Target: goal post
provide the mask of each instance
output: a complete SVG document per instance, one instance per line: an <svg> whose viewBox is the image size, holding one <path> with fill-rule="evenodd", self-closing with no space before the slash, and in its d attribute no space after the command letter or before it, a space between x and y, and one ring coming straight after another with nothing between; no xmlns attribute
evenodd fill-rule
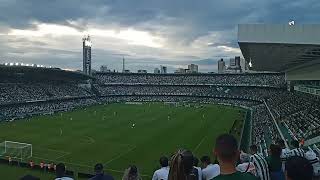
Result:
<svg viewBox="0 0 320 180"><path fill-rule="evenodd" d="M32 157L32 144L18 142L10 141L5 141L1 143L0 144L0 156L5 157L10 157L13 159L18 159L22 161L31 157Z"/></svg>

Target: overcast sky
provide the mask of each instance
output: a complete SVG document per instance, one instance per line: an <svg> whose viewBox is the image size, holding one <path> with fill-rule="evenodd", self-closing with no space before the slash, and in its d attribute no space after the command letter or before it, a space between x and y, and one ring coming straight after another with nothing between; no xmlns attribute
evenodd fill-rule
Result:
<svg viewBox="0 0 320 180"><path fill-rule="evenodd" d="M237 24L246 23L287 23L292 19L301 24L308 23L319 23L320 17L320 0L314 0L190 0L75 0L0 0L0 63L9 62L34 63L69 69L82 69L82 46L81 39L86 34L90 34L92 41L92 67L97 70L101 65L106 65L111 69L121 70L122 57L124 56L127 62L126 67L131 70L144 69L151 71L162 64L168 66L171 72L178 67L183 67L192 62L201 64L200 70L205 72L210 71L216 71L216 61L220 58L228 58L241 54L237 41Z"/></svg>

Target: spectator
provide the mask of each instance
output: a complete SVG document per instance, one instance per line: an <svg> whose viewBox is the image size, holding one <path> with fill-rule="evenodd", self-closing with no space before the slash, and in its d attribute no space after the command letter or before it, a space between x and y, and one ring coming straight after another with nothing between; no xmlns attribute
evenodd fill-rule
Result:
<svg viewBox="0 0 320 180"><path fill-rule="evenodd" d="M202 171L200 167L198 166L199 162L198 158L194 157L193 166L195 170L196 168L198 175L198 179L201 180L202 180Z"/></svg>
<svg viewBox="0 0 320 180"><path fill-rule="evenodd" d="M257 175L255 166L254 165L251 161L250 163L250 155L246 153L242 152L241 151L240 158L241 164L239 164L236 168L236 170L242 172L246 172L250 173L255 176Z"/></svg>
<svg viewBox="0 0 320 180"><path fill-rule="evenodd" d="M30 175L26 175L22 177L21 176L20 180L40 180L40 178Z"/></svg>
<svg viewBox="0 0 320 180"><path fill-rule="evenodd" d="M220 173L220 168L218 164L212 164L209 156L204 156L201 158L202 166L202 179L207 180L209 180L219 175Z"/></svg>
<svg viewBox="0 0 320 180"><path fill-rule="evenodd" d="M221 174L216 177L212 179L215 180L239 180L243 179L250 180L257 180L257 178L251 174L249 173L242 173L237 171L236 168L236 163L239 157L239 153L237 140L231 135L229 134L224 134L217 137L216 142L214 150L214 154L217 158L219 162L220 168L221 168L220 173Z"/></svg>
<svg viewBox="0 0 320 180"><path fill-rule="evenodd" d="M320 175L320 164L319 159L314 151L310 148L309 151L307 151L305 155L307 160L309 160L310 164L313 166L314 176L315 176L319 177Z"/></svg>
<svg viewBox="0 0 320 180"><path fill-rule="evenodd" d="M250 147L251 155L252 153L250 161L253 162L256 169L257 175L260 179L261 180L270 180L269 170L267 161L266 160L262 155L258 153L258 149L256 145L251 145Z"/></svg>
<svg viewBox="0 0 320 180"><path fill-rule="evenodd" d="M89 180L113 180L115 179L111 176L106 174L104 174L103 165L100 163L99 163L95 165L94 170L94 171L96 175Z"/></svg>
<svg viewBox="0 0 320 180"><path fill-rule="evenodd" d="M191 151L185 150L178 150L178 152L174 155L172 156L171 160L169 173L168 180L198 180L197 174L194 174L193 171L193 155Z"/></svg>
<svg viewBox="0 0 320 180"><path fill-rule="evenodd" d="M298 141L297 140L293 140L291 143L291 144L294 149L293 148L290 152L290 156L296 156L305 157L305 153L304 153L303 149L301 149Z"/></svg>
<svg viewBox="0 0 320 180"><path fill-rule="evenodd" d="M312 180L313 178L313 168L309 161L303 157L299 156L293 156L288 159L285 166L286 166L286 180Z"/></svg>
<svg viewBox="0 0 320 180"><path fill-rule="evenodd" d="M134 165L130 166L128 166L130 167L126 169L122 178L122 180L141 180L141 178L138 172L138 170L136 166Z"/></svg>
<svg viewBox="0 0 320 180"><path fill-rule="evenodd" d="M34 163L31 159L29 163L30 168L32 168L33 169L35 164Z"/></svg>
<svg viewBox="0 0 320 180"><path fill-rule="evenodd" d="M164 156L162 157L161 157L159 161L161 166L161 168L155 171L153 175L152 180L166 180L168 179L169 169L168 158Z"/></svg>
<svg viewBox="0 0 320 180"><path fill-rule="evenodd" d="M73 178L71 178L65 175L66 169L64 164L63 163L59 163L58 165L57 163L56 170L56 176L55 180L73 180Z"/></svg>
<svg viewBox="0 0 320 180"><path fill-rule="evenodd" d="M11 165L13 160L12 161L12 157L10 156L8 156L8 161L9 165Z"/></svg>
<svg viewBox="0 0 320 180"><path fill-rule="evenodd" d="M282 169L281 155L281 151L282 149L278 146L274 144L271 144L270 147L270 155L267 159L269 171L270 172L271 180L284 180L285 178Z"/></svg>
<svg viewBox="0 0 320 180"><path fill-rule="evenodd" d="M280 139L277 141L277 143L280 147L281 148L282 148L281 154L280 158L281 157L282 165L282 169L284 172L285 168L285 163L287 159L290 155L290 149L285 146L285 144L284 140Z"/></svg>

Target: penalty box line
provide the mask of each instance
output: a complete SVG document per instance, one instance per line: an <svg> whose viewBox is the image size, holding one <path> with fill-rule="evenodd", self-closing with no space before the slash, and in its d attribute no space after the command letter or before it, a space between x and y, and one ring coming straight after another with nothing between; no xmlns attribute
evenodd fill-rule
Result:
<svg viewBox="0 0 320 180"><path fill-rule="evenodd" d="M115 160L116 160L122 157L135 149L136 149L136 146L133 146L133 147L126 151L122 153L121 153L110 160L103 164L107 164L106 165L114 161Z"/></svg>
<svg viewBox="0 0 320 180"><path fill-rule="evenodd" d="M58 150L46 148L40 147L42 148L38 147L33 148L36 150L36 149L40 149L48 151L50 151L62 154L63 155L61 155L57 157L53 159L56 160L57 160L68 155L69 155L73 154L70 152ZM35 155L40 155L37 153L32 153Z"/></svg>
<svg viewBox="0 0 320 180"><path fill-rule="evenodd" d="M64 161L60 161L58 162L70 165L74 165L75 166L89 168L93 168L93 166L86 165L84 164L76 163L72 163ZM56 161L51 159L45 158L43 158L38 156L34 156L32 157L37 159L51 161L51 162ZM107 168L106 170L108 171L120 173L124 173L124 170L120 171L122 170L111 169ZM139 175L146 177L151 177L150 175L142 174Z"/></svg>
<svg viewBox="0 0 320 180"><path fill-rule="evenodd" d="M42 149L43 150L55 152L65 154L70 154L71 152L59 150L52 149L48 148L40 147L33 147L33 150Z"/></svg>
<svg viewBox="0 0 320 180"><path fill-rule="evenodd" d="M199 143L195 148L193 151L194 152L196 152L201 145L207 137L208 136L204 136Z"/></svg>

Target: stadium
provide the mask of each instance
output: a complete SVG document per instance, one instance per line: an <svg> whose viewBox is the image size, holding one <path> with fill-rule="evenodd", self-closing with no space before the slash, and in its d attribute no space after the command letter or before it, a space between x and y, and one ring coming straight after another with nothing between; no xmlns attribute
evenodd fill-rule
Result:
<svg viewBox="0 0 320 180"><path fill-rule="evenodd" d="M160 169L159 160L161 156L171 157L179 148L191 150L195 157L209 156L214 161L216 157L212 154L216 138L221 134L226 133L232 134L238 141L238 148L248 153L251 145L257 145L259 154L268 157L270 145L275 144L280 140L284 141L285 148L293 150L292 141L299 141L304 152L314 153L316 157L311 159L315 176L319 176L320 110L320 73L319 69L320 25L297 25L293 26L283 25L239 25L238 42L246 62L252 64L251 71L246 73L218 74L201 73L189 74L172 74L97 72L89 73L73 72L54 68L0 65L0 137L1 173L13 180L25 174L33 174L46 180L55 177L51 165L65 163L68 175L78 179L87 179L94 175L93 168L96 163L102 163L105 167L105 171L120 179L128 165L138 166L140 175L144 179L151 179L155 170ZM309 38L309 32L313 32L313 38ZM30 169L31 161L36 165Z"/></svg>

